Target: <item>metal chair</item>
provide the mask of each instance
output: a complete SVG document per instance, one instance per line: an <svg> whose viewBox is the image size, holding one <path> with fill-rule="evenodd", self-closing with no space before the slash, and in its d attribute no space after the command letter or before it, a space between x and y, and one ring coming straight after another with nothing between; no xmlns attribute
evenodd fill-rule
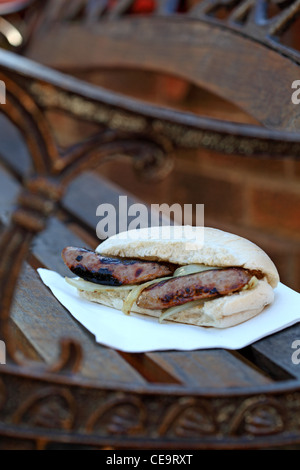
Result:
<svg viewBox="0 0 300 470"><path fill-rule="evenodd" d="M292 84L299 73L300 53L274 40L294 25L299 15L300 1L272 3L277 13L268 18L266 2L250 0L238 2L204 0L178 12L178 2L164 1L149 16L132 14L133 2L123 1L109 9L106 2L53 0L47 4L24 52L32 60L0 50L1 79L7 87L7 104L0 109L17 127L29 151L32 163L29 173L23 171L14 152L4 168L15 176L21 191L16 209L12 203L10 222L3 229L0 245L0 332L7 346L7 364L0 369L0 433L5 443L18 442L20 446L38 448L63 447L149 449L265 448L299 445L299 376L290 373L288 359L278 366L278 354L286 354L279 337L275 358L272 350L260 363L269 365L269 375L258 369L259 347L230 356L227 351L214 352L196 351L193 355L193 370L188 370L190 354L150 354L132 356L98 347L78 327L76 339L67 336L73 328L63 311L37 282L33 269L39 263L49 266L58 261L50 256L58 239L74 239L75 235L70 229L71 212L64 218L63 196L75 176L121 154L131 157L137 170L149 177L164 177L171 169L173 152L177 149L212 149L218 153L268 159L292 157L300 158L300 138L297 128L298 108L291 102ZM179 75L231 101L257 120L262 125L249 125L227 122L156 106L113 93L54 69L114 67L139 67L148 70L160 70ZM58 146L47 117L50 110L61 110L79 122L93 123L97 130L91 137L63 149ZM207 386L195 378L194 366L202 370L207 362L209 371L228 378L228 383ZM49 360L49 344L62 329L66 333L61 340L61 351L56 361ZM18 298L18 328L13 329L11 313L14 299ZM82 362L87 344L89 349L84 372L99 374L91 378L82 373ZM232 364L238 362L237 382L232 385ZM250 382L244 380L252 360ZM86 234L87 224L83 225L79 234ZM227 376L220 368L231 371ZM50 339L43 336L48 331Z"/></svg>

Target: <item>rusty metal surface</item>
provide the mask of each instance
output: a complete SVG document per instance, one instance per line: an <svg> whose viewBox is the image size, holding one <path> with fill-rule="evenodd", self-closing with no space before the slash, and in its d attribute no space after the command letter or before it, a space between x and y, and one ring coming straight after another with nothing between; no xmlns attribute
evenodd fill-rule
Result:
<svg viewBox="0 0 300 470"><path fill-rule="evenodd" d="M278 385L272 389L264 388L244 391L230 390L216 392L210 390L186 389L176 386L120 387L116 388L116 384L100 384L84 382L74 374L78 354L73 349L75 345L65 344L61 365L65 365L66 355L73 357L68 368L56 368L56 374L40 370L33 367L23 370L14 366L1 368L0 396L1 412L0 434L16 441L31 441L33 448L46 449L53 443L83 445L96 448L135 449L222 449L268 448L299 443L299 427L297 417L299 411L300 399L299 389L293 384Z"/></svg>
<svg viewBox="0 0 300 470"><path fill-rule="evenodd" d="M149 7L143 10L143 6L135 8L135 0L120 0L112 4L106 1L96 3L92 0L76 0L71 3L67 0L53 0L44 8L43 28L50 28L59 23L64 23L64 25L76 21L90 26L100 22L117 20L125 16L133 16L137 13L142 13L156 17L168 18L172 16L200 20L212 24L220 25L224 28L235 31L275 49L280 53L288 55L299 62L300 58L300 53L292 48L285 45L282 40L283 35L292 29L300 14L300 0L198 0L192 1L186 0L182 2L166 0L155 2Z"/></svg>
<svg viewBox="0 0 300 470"><path fill-rule="evenodd" d="M67 1L52 1L45 10L44 15L25 54L41 63L62 70L84 73L90 71L135 69L177 76L230 102L267 128L297 132L298 124L297 107L291 102L289 90L296 79L300 56L298 35L300 2L296 0L287 1L255 0L211 0L176 2L165 1L153 2L149 11L137 11L140 3L135 1L101 2L101 8L96 9L94 1L80 0L71 4Z"/></svg>

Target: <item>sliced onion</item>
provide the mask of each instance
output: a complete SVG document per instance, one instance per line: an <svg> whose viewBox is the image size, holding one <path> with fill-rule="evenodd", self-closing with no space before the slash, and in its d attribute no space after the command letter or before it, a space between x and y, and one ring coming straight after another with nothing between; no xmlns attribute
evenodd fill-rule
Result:
<svg viewBox="0 0 300 470"><path fill-rule="evenodd" d="M166 310L160 315L159 319L159 323L162 323L162 321L168 318L172 315L176 313L178 313L199 305L203 305L204 301L202 300L198 300L194 301L191 301L186 303L182 305L178 305L170 308Z"/></svg>
<svg viewBox="0 0 300 470"><path fill-rule="evenodd" d="M138 286L134 285L114 286L102 285L83 280L84 279L78 278L65 278L66 282L72 286L80 290L90 292L104 291L111 290L115 290L128 291Z"/></svg>
<svg viewBox="0 0 300 470"><path fill-rule="evenodd" d="M258 278L257 280L256 276L253 276L250 280L248 284L245 285L242 289L242 291L251 289L255 288L258 282Z"/></svg>
<svg viewBox="0 0 300 470"><path fill-rule="evenodd" d="M203 265L201 264L192 264L190 265L182 266L176 269L173 275L175 277L183 276L196 273L214 269L221 269L223 268Z"/></svg>
<svg viewBox="0 0 300 470"><path fill-rule="evenodd" d="M144 289L154 284L156 284L162 281L167 280L173 278L171 277L163 277L165 278L161 278L157 279L144 283L141 285L134 287L128 295L123 304L122 311L124 314L129 315L134 304Z"/></svg>

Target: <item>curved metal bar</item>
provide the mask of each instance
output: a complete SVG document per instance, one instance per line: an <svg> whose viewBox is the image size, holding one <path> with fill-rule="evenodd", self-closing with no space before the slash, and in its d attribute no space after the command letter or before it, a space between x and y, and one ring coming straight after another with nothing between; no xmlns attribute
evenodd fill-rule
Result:
<svg viewBox="0 0 300 470"><path fill-rule="evenodd" d="M151 105L103 89L36 63L30 60L16 56L12 53L0 50L0 65L8 77L12 77L16 74L21 77L24 87L41 109L60 109L77 117L91 122L95 122L110 128L147 134L158 132L176 146L184 148L210 148L225 153L234 153L242 155L264 156L269 158L290 156L298 158L300 154L300 135L295 132L280 130L272 130L257 126L226 122L214 119L201 117L190 113L182 112Z"/></svg>
<svg viewBox="0 0 300 470"><path fill-rule="evenodd" d="M230 102L269 129L296 132L299 127L299 115L297 107L292 102L292 85L299 73L299 64L287 55L280 53L268 43L267 47L262 41L246 37L241 31L223 27L220 21L208 18L204 20L191 17L181 17L177 15L168 17L143 17L137 20L132 16L125 17L117 21L99 23L90 28L79 23L68 23L61 26L54 26L42 41L32 45L27 51L28 56L39 62L57 69L79 71L109 69L134 69L168 74L179 77L216 95ZM59 43L59 52L53 46ZM239 133L239 124L234 126ZM145 105L146 112L151 109ZM77 47L71 47L76 41ZM125 103L121 100L122 109ZM87 49L89 54L84 54Z"/></svg>
<svg viewBox="0 0 300 470"><path fill-rule="evenodd" d="M0 72L0 79L5 83L6 93L6 104L0 108L0 112L4 113L17 127L22 134L26 142L31 155L35 171L39 174L45 174L51 171L51 164L58 159L58 152L54 142L47 122L43 114L30 95L15 82L6 74Z"/></svg>

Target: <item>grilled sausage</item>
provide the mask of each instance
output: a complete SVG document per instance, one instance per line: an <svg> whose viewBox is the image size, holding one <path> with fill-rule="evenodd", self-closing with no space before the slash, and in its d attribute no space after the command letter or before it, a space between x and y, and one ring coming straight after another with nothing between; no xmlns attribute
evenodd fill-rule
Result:
<svg viewBox="0 0 300 470"><path fill-rule="evenodd" d="M62 253L62 257L65 263L71 271L82 279L98 284L114 286L128 285L137 284L158 278L172 275L177 266L166 263L162 263L149 261L143 261L131 259L125 259L105 257L92 251L84 249L71 247L66 247Z"/></svg>
<svg viewBox="0 0 300 470"><path fill-rule="evenodd" d="M137 305L141 308L156 310L161 310L186 303L195 300L206 299L229 294L237 291L243 288L250 280L252 276L249 272L241 268L224 268L226 269L214 270L214 269L198 273L173 278L169 280L162 281L145 289L140 295L137 301Z"/></svg>

